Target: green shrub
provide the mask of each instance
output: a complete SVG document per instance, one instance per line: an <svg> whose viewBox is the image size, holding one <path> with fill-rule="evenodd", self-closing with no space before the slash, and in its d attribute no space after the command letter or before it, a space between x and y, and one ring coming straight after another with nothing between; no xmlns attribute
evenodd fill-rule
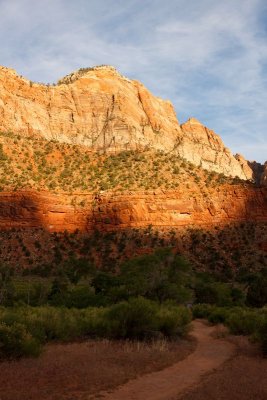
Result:
<svg viewBox="0 0 267 400"><path fill-rule="evenodd" d="M247 294L247 303L249 306L256 307L263 307L267 302L267 276L262 274L258 276L254 277L253 281L251 282L250 283Z"/></svg>
<svg viewBox="0 0 267 400"><path fill-rule="evenodd" d="M156 314L157 312L157 308L156 304L146 299L140 297L131 299L127 302L118 303L110 308L107 312L106 316L108 325L107 327L109 336L117 338L129 338L140 339L153 336L158 330Z"/></svg>
<svg viewBox="0 0 267 400"><path fill-rule="evenodd" d="M203 282L198 282L196 285L195 290L196 302L199 303L211 304L215 304L220 307L227 306L231 306L233 302L232 294L232 290L227 284L219 282L209 282L211 283Z"/></svg>
<svg viewBox="0 0 267 400"><path fill-rule="evenodd" d="M215 309L211 310L210 314L208 316L208 321L214 324L223 323L225 322L227 318L229 313L228 309L221 307L216 307Z"/></svg>
<svg viewBox="0 0 267 400"><path fill-rule="evenodd" d="M158 306L157 303L148 300L141 297L131 299L127 302L122 302L111 307L107 313L108 329L108 335L115 337L129 338L138 339L154 337L162 334L166 336L183 336L188 330L188 325L191 320L191 313L186 308L181 306L165 305Z"/></svg>
<svg viewBox="0 0 267 400"><path fill-rule="evenodd" d="M208 318L210 314L215 308L215 306L208 304L196 304L195 306L194 304L192 308L193 318Z"/></svg>
<svg viewBox="0 0 267 400"><path fill-rule="evenodd" d="M36 313L38 322L44 330L45 336L46 341L57 340L69 340L80 336L82 333L81 325L79 319L79 312L76 310L70 310L62 308L43 307L32 311Z"/></svg>
<svg viewBox="0 0 267 400"><path fill-rule="evenodd" d="M107 337L107 331L108 325L106 319L106 315L107 309L105 308L90 307L90 308L79 310L79 317L80 315L79 323L83 333L83 336L103 337Z"/></svg>
<svg viewBox="0 0 267 400"><path fill-rule="evenodd" d="M159 319L159 330L166 336L184 336L188 331L188 327L191 320L191 314L189 310L184 307L173 306L169 306L163 305L165 306L161 306L157 316Z"/></svg>
<svg viewBox="0 0 267 400"><path fill-rule="evenodd" d="M92 290L88 287L75 287L65 295L65 306L69 308L76 308L80 309L88 307L94 305L96 302L95 295Z"/></svg>
<svg viewBox="0 0 267 400"><path fill-rule="evenodd" d="M40 344L26 329L26 327L19 323L14 323L13 325L9 326L3 323L0 323L0 355L6 357L14 357L31 356L35 357L39 355L41 350Z"/></svg>
<svg viewBox="0 0 267 400"><path fill-rule="evenodd" d="M250 335L254 334L257 330L258 326L259 326L261 317L256 311L238 308L229 313L228 317L226 319L226 324L229 328L231 333L237 335Z"/></svg>
<svg viewBox="0 0 267 400"><path fill-rule="evenodd" d="M95 337L145 339L161 335L170 336L185 335L192 314L185 307L164 304L164 305L139 297L122 302L109 307L92 307L80 309L57 308L48 306L38 307L31 307L27 306L14 308L0 308L0 355L10 357L19 357L25 355L39 355L41 345L54 340L67 341L83 337Z"/></svg>

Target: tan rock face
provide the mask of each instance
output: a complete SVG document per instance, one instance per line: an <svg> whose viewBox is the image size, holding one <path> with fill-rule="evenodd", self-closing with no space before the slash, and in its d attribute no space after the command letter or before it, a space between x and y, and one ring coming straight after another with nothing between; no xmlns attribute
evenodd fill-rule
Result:
<svg viewBox="0 0 267 400"><path fill-rule="evenodd" d="M76 196L77 204L80 204L81 200L86 200L87 206L83 207L71 205L69 194L53 195L47 192L38 193L33 191L24 191L12 193L4 192L0 193L0 230L15 228L35 228L42 227L51 232L78 229L82 231L89 231L97 228L102 231L117 230L128 228L141 228L150 225L168 228L172 227L177 228L188 226L202 226L207 227L222 226L232 223L244 221L267 222L267 190L236 186L225 185L218 190L212 189L208 197L201 194L184 189L172 191L141 192L118 194L107 192L94 196L90 193Z"/></svg>
<svg viewBox="0 0 267 400"><path fill-rule="evenodd" d="M256 180L255 172L251 166L251 162L250 164L241 154L237 154L234 156L236 160L237 160L241 167L247 179L252 180Z"/></svg>
<svg viewBox="0 0 267 400"><path fill-rule="evenodd" d="M182 156L197 165L199 165L208 170L212 170L228 176L237 176L242 179L252 179L252 172L249 166L245 165L245 161L241 162L233 156L229 149L225 147L220 137L216 133L202 125L199 121L194 118L190 118L186 123L181 125L183 135L182 140L179 146L179 151Z"/></svg>
<svg viewBox="0 0 267 400"><path fill-rule="evenodd" d="M180 129L174 110L171 104L153 96L138 81L131 81L123 77L115 70L111 68L102 68L91 71L83 75L72 83L48 87L43 85L33 84L26 80L19 77L13 72L4 68L0 68L0 129L13 131L26 135L33 134L67 143L81 143L99 150L108 150L133 149L149 146L168 151L173 149L174 142Z"/></svg>
<svg viewBox="0 0 267 400"><path fill-rule="evenodd" d="M49 140L55 140L62 142L84 144L95 149L103 151L118 151L125 149L153 148L167 152L172 151L197 165L201 165L207 169L244 179L250 179L252 175L251 167L244 162L235 158L230 151L226 149L220 137L196 120L191 119L180 127L171 103L155 97L139 82L130 80L122 76L113 67L100 67L76 72L65 77L55 86L48 86L32 83L26 79L18 76L15 71L0 66L0 131L11 131L25 136L32 135L42 136Z"/></svg>

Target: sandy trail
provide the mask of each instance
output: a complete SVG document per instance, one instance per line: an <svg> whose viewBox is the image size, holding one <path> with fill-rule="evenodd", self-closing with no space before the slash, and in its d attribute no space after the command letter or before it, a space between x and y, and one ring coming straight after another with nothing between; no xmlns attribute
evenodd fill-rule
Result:
<svg viewBox="0 0 267 400"><path fill-rule="evenodd" d="M102 400L175 400L188 389L200 383L201 379L203 375L216 369L220 366L232 356L236 347L231 343L221 339L215 339L210 335L215 331L215 327L211 327L200 321L194 321L192 334L197 340L197 346L195 351L188 357L184 360L172 366L160 371L144 375L121 386L110 393L102 393L96 396ZM89 399L95 398L90 396Z"/></svg>

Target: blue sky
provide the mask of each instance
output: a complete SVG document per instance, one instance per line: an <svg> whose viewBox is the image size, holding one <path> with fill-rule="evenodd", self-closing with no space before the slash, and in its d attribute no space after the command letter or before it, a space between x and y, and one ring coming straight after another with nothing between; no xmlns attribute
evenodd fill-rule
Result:
<svg viewBox="0 0 267 400"><path fill-rule="evenodd" d="M239 152L248 159L264 162L267 157L267 0L79 0L0 0L0 65L11 67L31 80L43 82L55 82L61 77L78 68L102 64L114 65L124 75L142 81L155 95L171 100L175 107L178 119L181 123L193 116L220 135L226 144L234 153Z"/></svg>

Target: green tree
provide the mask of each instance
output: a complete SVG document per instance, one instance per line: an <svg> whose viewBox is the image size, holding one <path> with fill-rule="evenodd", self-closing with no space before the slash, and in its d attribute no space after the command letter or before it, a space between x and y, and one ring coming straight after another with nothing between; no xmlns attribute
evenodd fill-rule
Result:
<svg viewBox="0 0 267 400"><path fill-rule="evenodd" d="M262 275L258 274L260 275L254 277L254 279L250 283L248 287L247 295L247 299L246 300L248 305L255 307L262 307L267 304L267 276Z"/></svg>
<svg viewBox="0 0 267 400"><path fill-rule="evenodd" d="M89 275L93 275L95 271L95 269L92 264L91 264L84 258L78 258L72 257L63 265L63 269L65 273L70 281L72 283L76 285L81 279L81 278L85 277Z"/></svg>
<svg viewBox="0 0 267 400"><path fill-rule="evenodd" d="M119 278L121 286L124 286L128 293L128 296L142 296L162 302L168 299L172 299L178 302L183 302L189 300L191 296L191 292L189 288L191 280L191 270L189 264L181 257L175 254L169 249L160 249L151 254L141 256L126 262L121 266L121 273Z"/></svg>

